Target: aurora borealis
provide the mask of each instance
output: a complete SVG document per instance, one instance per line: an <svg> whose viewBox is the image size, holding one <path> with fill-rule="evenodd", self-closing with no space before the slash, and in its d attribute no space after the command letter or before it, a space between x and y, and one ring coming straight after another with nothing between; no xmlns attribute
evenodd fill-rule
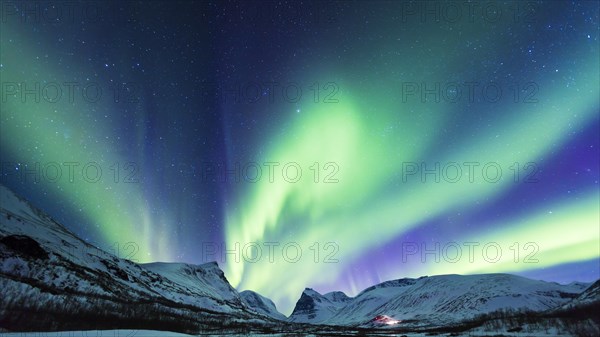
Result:
<svg viewBox="0 0 600 337"><path fill-rule="evenodd" d="M332 2L125 2L3 2L0 31L0 74L2 85L0 138L2 182L46 211L77 234L104 249L140 262L177 261L197 264L217 260L232 285L240 290L251 289L271 299L287 315L306 286L321 292L341 290L352 296L369 286L390 279L449 273L509 272L557 282L590 281L600 277L600 121L599 2Z"/></svg>

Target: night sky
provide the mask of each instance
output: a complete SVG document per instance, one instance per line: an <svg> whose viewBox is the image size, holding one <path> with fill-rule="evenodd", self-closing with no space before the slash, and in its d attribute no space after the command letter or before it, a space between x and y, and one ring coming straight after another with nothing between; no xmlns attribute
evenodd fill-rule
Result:
<svg viewBox="0 0 600 337"><path fill-rule="evenodd" d="M137 262L172 261L198 264L216 260L234 287L254 290L274 300L280 310L288 315L305 286L322 292L340 290L352 295L371 285L390 279L436 274L508 272L556 282L592 281L600 277L600 162L600 62L598 2L389 2L367 1L315 2L12 2L2 2L0 28L1 124L0 128L2 183L34 203L88 242Z"/></svg>

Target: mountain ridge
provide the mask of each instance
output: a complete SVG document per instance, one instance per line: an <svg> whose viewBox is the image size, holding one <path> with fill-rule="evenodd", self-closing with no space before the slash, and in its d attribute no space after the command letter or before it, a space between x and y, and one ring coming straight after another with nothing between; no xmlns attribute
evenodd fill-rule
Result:
<svg viewBox="0 0 600 337"><path fill-rule="evenodd" d="M0 293L3 299L0 306L0 328L19 331L24 330L54 330L60 327L69 329L115 327L153 327L161 329L171 326L171 331L195 332L221 325L225 322L247 321L266 326L276 324L274 318L260 314L246 305L235 289L230 285L216 262L211 262L200 265L159 263L145 265L119 258L86 242L42 211L0 184ZM84 325L84 320L77 317L93 317L91 325Z"/></svg>
<svg viewBox="0 0 600 337"><path fill-rule="evenodd" d="M534 280L516 275L500 273L464 275L452 274L390 280L367 288L341 305L334 306L323 300L324 296L309 288L304 290L288 320L313 324L328 324L350 326L369 326L375 317L389 317L418 326L452 324L470 319L479 314L508 309L540 312L558 307L575 298L590 285L578 281L567 285L550 282Z"/></svg>
<svg viewBox="0 0 600 337"><path fill-rule="evenodd" d="M470 275L452 274L390 280L368 287L352 298L339 290L322 294L311 288L305 288L289 318L279 313L271 300L251 290L239 292L231 286L216 261L199 264L156 262L141 264L117 257L86 242L51 217L0 184L0 296L0 329L19 331L36 330L40 331L115 328L141 328L196 333L200 331L220 331L224 329L275 329L315 329L319 331L335 326L347 328L392 328L400 323L403 328L426 328L450 326L475 319L477 315L501 311L530 312L568 317L600 307L600 280L593 283L575 282L565 285L501 273Z"/></svg>

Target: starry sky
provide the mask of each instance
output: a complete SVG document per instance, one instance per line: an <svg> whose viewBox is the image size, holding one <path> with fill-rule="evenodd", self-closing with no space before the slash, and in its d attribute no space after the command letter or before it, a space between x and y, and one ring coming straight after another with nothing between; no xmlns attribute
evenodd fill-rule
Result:
<svg viewBox="0 0 600 337"><path fill-rule="evenodd" d="M238 290L252 289L270 298L288 315L305 286L321 292L341 290L352 296L368 286L390 279L436 274L506 272L557 282L592 281L600 277L600 138L599 2L386 2L380 1L298 2L35 2L3 2L0 23L0 72L2 87L0 119L1 181L91 243L137 262L174 261L198 264L216 260Z"/></svg>

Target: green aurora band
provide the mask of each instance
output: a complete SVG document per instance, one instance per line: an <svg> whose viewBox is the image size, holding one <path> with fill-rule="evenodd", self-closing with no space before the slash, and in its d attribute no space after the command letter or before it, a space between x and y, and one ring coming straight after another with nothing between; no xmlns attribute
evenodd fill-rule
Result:
<svg viewBox="0 0 600 337"><path fill-rule="evenodd" d="M344 92L338 104L324 105L311 109L304 108L301 115L291 117L293 128L268 140L265 144L273 144L260 160L281 163L297 162L303 170L302 179L296 183L287 182L276 174L273 182L263 179L251 185L227 215L226 237L229 250L237 245L247 258L236 263L228 259L226 274L232 284L241 289L253 289L279 303L295 299L305 287L329 284L338 279L340 272L363 252L384 245L424 222L442 214L463 211L492 203L516 184L505 170L514 163L540 162L550 154L552 147L568 141L572 131L592 121L597 115L599 84L596 76L598 69L597 55L593 53L577 63L584 75L578 81L585 91L560 86L559 75L551 73L536 80L544 85L539 103L509 106L515 111L501 113L507 106L497 104L498 126L463 138L461 142L431 160L432 147L439 143L434 130L443 129L447 117L440 105L398 103L383 94L378 95L350 89ZM497 264L476 260L480 263L431 264L415 269L396 268L378 271L383 279L446 273L511 272L596 258L600 256L598 249L598 193L592 185L585 199L567 207L558 207L560 215L547 216L543 213L501 224L500 230L474 237L466 233L454 240L504 243L501 247L508 247L514 242L539 242L539 263L532 265L512 263L507 253ZM472 183L464 178L457 182L421 183L417 176L403 183L400 174L404 162L467 162L498 163L505 173L497 183L489 183L477 176ZM314 163L336 162L339 167L336 177L340 183L326 184L313 182L314 172L308 168ZM274 262L266 258L267 248L263 249L261 258L254 262L256 251L242 249L246 244L278 242ZM304 255L298 262L282 259L282 246L290 242L298 243ZM322 263L323 256L333 250L323 251L323 244L334 241L340 249L334 253L339 263ZM562 232L572 222L576 222L579 229L566 239ZM320 244L321 255L318 263L313 262L315 241ZM385 125L398 125L393 132L385 133ZM293 260L297 251L291 248L288 252Z"/></svg>
<svg viewBox="0 0 600 337"><path fill-rule="evenodd" d="M149 262L159 260L173 260L170 248L176 244L169 234L169 216L158 217L151 214L140 183L122 183L129 170L125 170L125 164L135 161L120 154L119 150L122 145L116 136L112 136L110 121L104 116L113 116L116 106L110 88L100 78L86 79L78 82L79 87L74 89L73 102L68 101L68 88L64 83L74 81L70 73L79 71L71 64L57 69L55 59L40 60L38 49L43 50L40 46L27 45L20 39L9 39L14 33L9 25L2 25L2 65L1 71L2 83L25 83L28 90L33 89L36 82L42 88L52 82L62 87L62 96L55 103L49 102L40 95L38 103L33 95L23 95L20 91L12 96L8 91L2 106L2 118L10 123L3 123L0 131L0 140L12 158L19 158L21 163L27 164L29 170L35 170L34 165L38 163L38 172L49 164L56 163L62 168L62 178L38 179L51 197L63 200L74 210L82 213L85 222L82 226L98 225L90 228L100 233L105 242L99 243L106 248L116 243L123 246L130 241L136 244L135 258L139 262ZM82 170L87 163L96 163L102 171L99 181L91 183L85 180ZM98 102L92 102L96 94L92 88L84 98L80 88L90 83L97 83L103 92ZM75 163L73 181L69 182L69 168L63 163ZM97 178L96 169L90 168L86 176L91 182ZM51 84L45 94L47 98L54 98L56 92ZM116 164L120 165L119 175L115 184ZM17 64L30 64L25 69ZM32 174L21 179L34 179Z"/></svg>
<svg viewBox="0 0 600 337"><path fill-rule="evenodd" d="M460 103L455 106L418 103L418 97L403 103L399 90L403 74L416 74L419 83L445 82L459 74L469 74L468 54L447 54L448 48L459 44L463 38L455 32L463 31L472 38L483 38L496 27L475 25L449 33L444 43L438 43L435 26L422 31L423 44L432 48L398 55L398 46L362 41L360 53L381 52L373 61L395 71L375 74L364 68L362 53L345 64L322 65L311 74L303 74L306 83L335 81L341 90L338 103L316 104L305 96L300 103L302 114L282 103L268 108L290 117L258 137L262 146L250 159L258 163L277 162L273 182L266 178L266 169L258 182L244 185L227 203L223 230L227 249L252 243L277 243L273 262L264 257L255 261L228 259L223 268L230 283L239 289L251 289L274 300L286 314L305 287L332 284L341 277L341 272L368 251L386 245L428 221L447 214L465 212L492 204L516 186L508 173L492 184L477 176L452 183L446 181L421 183L418 175L402 180L403 163L495 162L505 169L516 163L542 162L552 155L552 150L568 142L576 131L597 118L600 101L598 47L563 48L562 55L552 56L565 61L578 55L570 71L577 74L577 86L564 87L564 72L552 69L528 79L541 84L537 104L489 104L482 106ZM58 103L20 101L18 94L2 102L0 140L10 156L24 163L75 162L82 164L97 162L103 170L103 180L93 183L63 181L59 185L42 179L43 189L82 214L86 226L93 226L106 244L136 242L139 247L137 262L174 261L178 238L171 231L175 211L162 209L157 215L148 197L153 189L142 184L113 183L110 167L116 163L144 162L144 126L136 129L137 157L124 156L126 143L115 136L113 119L119 108L105 86L102 104L83 102L79 95L73 104L63 97ZM509 221L501 221L480 230L459 231L447 241L488 243L497 242L503 249L519 242L521 262L527 253L522 246L533 241L539 246L536 264L514 263L514 251L506 251L497 262L461 259L458 263L432 263L380 268L377 275L382 279L449 273L515 272L600 258L598 223L600 197L595 184L578 199L553 200ZM45 60L43 50L54 48L9 38L22 32L3 24L0 43L3 65L0 69L2 82L48 83L49 78L61 83L73 80L72 73L86 73L83 66L60 64L55 54ZM460 109L493 116L494 124L456 131L458 137L449 137L445 130L451 130ZM302 257L293 263L282 259L281 246L294 241L302 248ZM294 162L302 168L302 177L294 184L281 178L283 165ZM500 50L511 50L510 37L495 42ZM81 83L108 83L101 77L91 79L81 78ZM495 60L495 50L476 58ZM335 263L323 263L333 251ZM383 22L379 30L392 30ZM198 205L194 212L203 212L203 205ZM325 182L331 172L335 181ZM314 165L319 163L317 180ZM335 242L337 250L326 243Z"/></svg>

